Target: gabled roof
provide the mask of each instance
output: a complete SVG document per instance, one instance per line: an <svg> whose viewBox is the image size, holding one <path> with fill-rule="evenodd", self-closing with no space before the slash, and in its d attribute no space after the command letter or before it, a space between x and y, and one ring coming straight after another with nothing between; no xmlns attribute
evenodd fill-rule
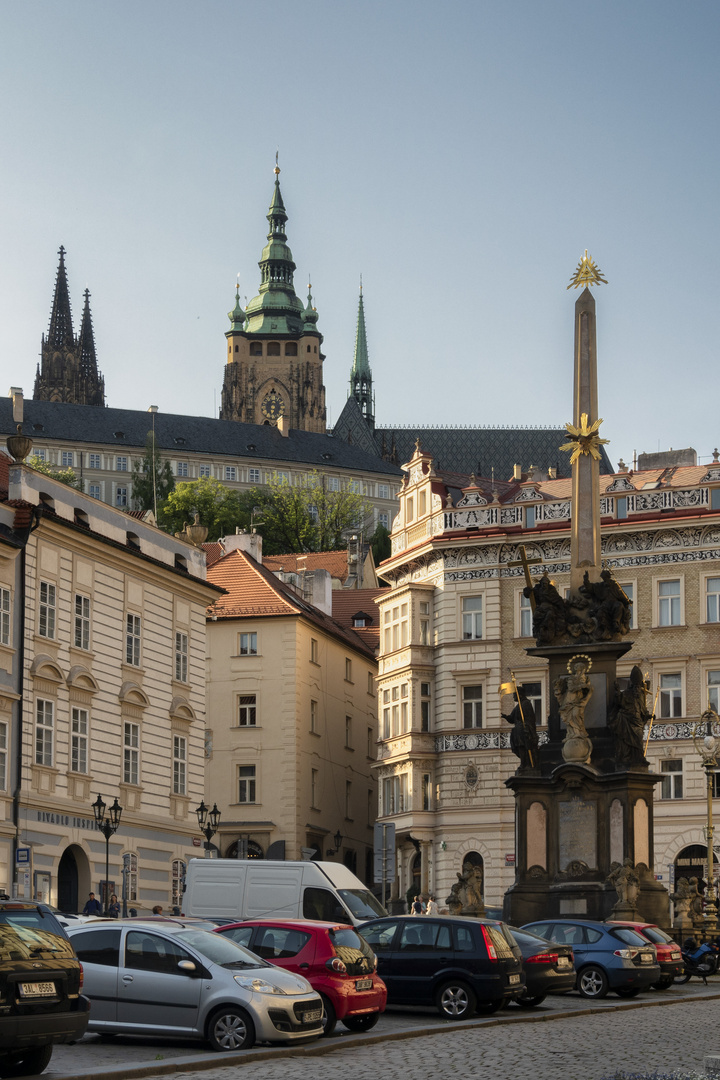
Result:
<svg viewBox="0 0 720 1080"><path fill-rule="evenodd" d="M264 566L254 560L248 553L236 549L214 563L207 571L208 580L227 592L207 609L210 619L230 619L266 617L303 617L328 634L369 658L374 659L374 650L358 633L346 627L317 608L309 604Z"/></svg>
<svg viewBox="0 0 720 1080"><path fill-rule="evenodd" d="M380 629L379 614L375 602L378 597L389 591L388 588L373 588L375 589L343 590L332 590L332 606L333 618L346 628L351 629L366 642L367 646L376 652L380 643ZM371 621L369 626L353 628L353 617L358 614L366 614Z"/></svg>
<svg viewBox="0 0 720 1080"><path fill-rule="evenodd" d="M280 555L263 556L263 565L272 572L298 573L303 570L312 571L319 569L327 570L331 577L340 580L343 584L348 576L348 549L341 551L312 552L304 553L292 553Z"/></svg>

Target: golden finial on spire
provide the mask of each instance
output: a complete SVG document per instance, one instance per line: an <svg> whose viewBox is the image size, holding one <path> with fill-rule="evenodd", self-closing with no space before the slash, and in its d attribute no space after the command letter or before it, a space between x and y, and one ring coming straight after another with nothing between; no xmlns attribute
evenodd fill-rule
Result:
<svg viewBox="0 0 720 1080"><path fill-rule="evenodd" d="M606 280L593 260L589 255L586 248L585 253L579 263L567 289L583 286L587 287L603 283L607 284Z"/></svg>
<svg viewBox="0 0 720 1080"><path fill-rule="evenodd" d="M276 150L276 160L274 170L273 170L275 175L278 176L281 170L280 170L278 162L279 154L279 150L280 149Z"/></svg>
<svg viewBox="0 0 720 1080"><path fill-rule="evenodd" d="M360 274L360 281L359 290L361 295L362 295L363 287L362 278L362 274Z"/></svg>
<svg viewBox="0 0 720 1080"><path fill-rule="evenodd" d="M611 441L599 437L598 430L603 421L601 418L588 425L588 413L582 413L579 428L569 423L564 424L571 439L559 447L559 449L572 452L569 464L573 465L581 455L590 455L596 460L601 461L600 446Z"/></svg>

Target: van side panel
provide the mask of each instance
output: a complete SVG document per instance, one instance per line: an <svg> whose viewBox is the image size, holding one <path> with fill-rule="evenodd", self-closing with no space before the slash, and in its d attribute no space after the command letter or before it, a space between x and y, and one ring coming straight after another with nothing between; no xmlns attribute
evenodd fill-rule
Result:
<svg viewBox="0 0 720 1080"><path fill-rule="evenodd" d="M248 866L244 905L242 911L242 917L250 919L267 917L280 918L301 918L300 903L302 872L302 866L289 865L281 867L269 865L263 868L261 860L257 860L257 865Z"/></svg>
<svg viewBox="0 0 720 1080"><path fill-rule="evenodd" d="M243 902L246 872L244 866L237 864L231 867L228 874L226 867L218 865L217 860L192 860L188 869L188 880L183 909L184 914L188 916L223 918L234 920L243 909Z"/></svg>

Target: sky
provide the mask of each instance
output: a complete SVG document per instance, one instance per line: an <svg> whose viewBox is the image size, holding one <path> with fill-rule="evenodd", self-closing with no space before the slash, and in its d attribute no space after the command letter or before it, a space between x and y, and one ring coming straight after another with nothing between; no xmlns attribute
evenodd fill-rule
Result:
<svg viewBox="0 0 720 1080"><path fill-rule="evenodd" d="M718 251L720 5L714 0L609 0L593 5L567 0L410 0L229 2L64 0L0 1L0 359L7 383L31 394L42 334L47 328L60 244L64 244L73 311L78 330L84 289L89 287L98 356L109 406L211 416L219 410L228 323L237 281L242 298L256 296L277 149L299 296L310 278L324 344L329 424L337 418L346 398L353 353L359 279L361 274L378 423L382 425L559 426L572 419L573 305L578 294L565 288L586 248L609 282L596 290L601 430L613 463L637 453L693 446L705 463L720 440L709 392L717 383L718 306L710 270Z"/></svg>

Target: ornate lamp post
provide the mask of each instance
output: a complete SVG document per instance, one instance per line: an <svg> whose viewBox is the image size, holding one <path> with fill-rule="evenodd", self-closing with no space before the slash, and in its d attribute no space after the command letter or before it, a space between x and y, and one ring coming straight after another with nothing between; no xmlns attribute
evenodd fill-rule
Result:
<svg viewBox="0 0 720 1080"><path fill-rule="evenodd" d="M105 839L106 850L105 871L105 883L104 914L108 915L109 899L109 839L118 830L122 813L122 809L116 796L106 815L106 805L99 793L97 799L92 805L96 822Z"/></svg>
<svg viewBox="0 0 720 1080"><path fill-rule="evenodd" d="M207 809L203 799L200 805L196 810L196 813L201 833L205 836L205 858L211 858L211 839L218 830L221 813L214 802L212 810Z"/></svg>
<svg viewBox="0 0 720 1080"><path fill-rule="evenodd" d="M720 720L714 709L708 707L701 717L705 723L705 734L701 741L698 736L697 730L693 732L693 739L696 750L701 757L707 780L707 823L703 830L707 843L708 884L706 891L704 915L706 931L713 932L717 931L717 896L714 884L714 868L712 800L713 796L713 775L720 771L720 740L713 735L713 724Z"/></svg>

